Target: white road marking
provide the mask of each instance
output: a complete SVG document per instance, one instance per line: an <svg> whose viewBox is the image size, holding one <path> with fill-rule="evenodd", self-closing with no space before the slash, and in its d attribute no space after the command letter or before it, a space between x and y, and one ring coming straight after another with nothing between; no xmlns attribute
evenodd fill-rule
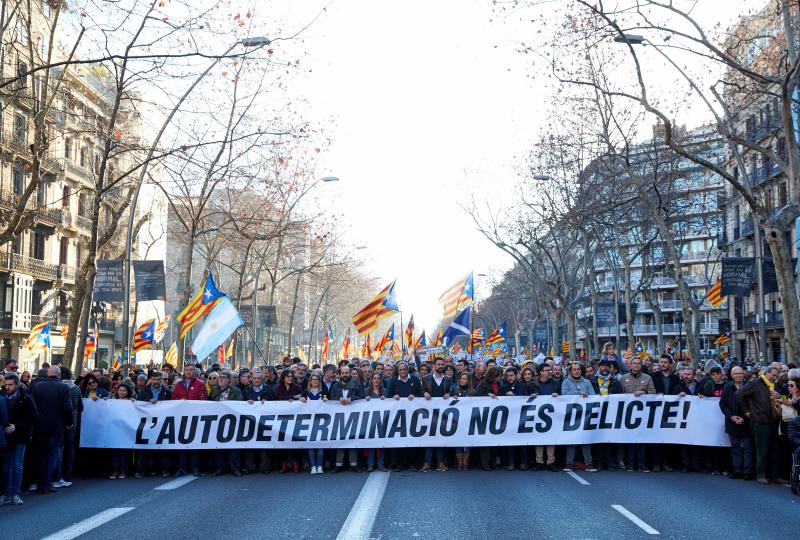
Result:
<svg viewBox="0 0 800 540"><path fill-rule="evenodd" d="M71 540L96 528L134 509L134 507L117 507L108 509L73 525L44 538L43 540Z"/></svg>
<svg viewBox="0 0 800 540"><path fill-rule="evenodd" d="M380 504L388 483L390 472L375 472L370 473L359 494L337 537L337 540L364 540L368 539L375 521Z"/></svg>
<svg viewBox="0 0 800 540"><path fill-rule="evenodd" d="M648 534L653 535L659 535L660 533L652 527L643 521L624 507L620 505L611 505L614 509L631 521Z"/></svg>
<svg viewBox="0 0 800 540"><path fill-rule="evenodd" d="M565 471L568 475L575 479L579 484L584 485L590 485L590 483L574 472L572 471Z"/></svg>
<svg viewBox="0 0 800 540"><path fill-rule="evenodd" d="M192 481L197 479L197 477L190 475L180 477L170 481L155 488L155 490L173 490L187 484Z"/></svg>

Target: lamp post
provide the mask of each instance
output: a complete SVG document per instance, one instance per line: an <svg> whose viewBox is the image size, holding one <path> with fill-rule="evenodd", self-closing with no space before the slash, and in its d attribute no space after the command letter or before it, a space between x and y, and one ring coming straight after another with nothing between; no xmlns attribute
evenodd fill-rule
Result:
<svg viewBox="0 0 800 540"><path fill-rule="evenodd" d="M141 187L144 182L151 160L161 138L175 115L184 102L211 70L236 47L240 44L247 48L256 48L268 45L272 42L267 37L252 37L235 42L222 54L215 59L192 83L176 103L166 118L151 145L146 158L142 164L137 184L130 205L126 244L126 252L124 264L124 286L123 329L123 341L124 361L128 363L130 350L130 296L131 264L133 233L136 208Z"/></svg>
<svg viewBox="0 0 800 540"><path fill-rule="evenodd" d="M682 361L682 332L683 316L681 312L678 312L675 317L675 320L678 325L679 329L678 353L679 359L677 360Z"/></svg>

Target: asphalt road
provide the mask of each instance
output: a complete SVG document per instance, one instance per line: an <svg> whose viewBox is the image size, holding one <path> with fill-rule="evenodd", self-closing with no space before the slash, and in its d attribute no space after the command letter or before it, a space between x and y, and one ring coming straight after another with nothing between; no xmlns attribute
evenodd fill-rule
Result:
<svg viewBox="0 0 800 540"><path fill-rule="evenodd" d="M23 507L0 506L0 537L12 539L133 538L197 540L207 538L438 538L641 538L657 533L666 538L790 538L796 536L800 499L784 486L767 486L703 474L611 472L592 473L479 471L367 473L259 475L168 479L83 480L52 495L25 495Z"/></svg>

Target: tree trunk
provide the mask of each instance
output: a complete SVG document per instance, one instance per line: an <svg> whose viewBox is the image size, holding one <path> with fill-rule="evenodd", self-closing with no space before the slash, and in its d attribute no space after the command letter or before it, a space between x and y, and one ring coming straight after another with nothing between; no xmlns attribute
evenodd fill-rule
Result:
<svg viewBox="0 0 800 540"><path fill-rule="evenodd" d="M287 340L288 356L292 356L293 345L292 341L293 335L294 319L296 312L297 303L300 284L302 273L298 272L298 275L294 291L293 298L291 313L289 318L288 335Z"/></svg>
<svg viewBox="0 0 800 540"><path fill-rule="evenodd" d="M552 342L550 346L553 352L553 356L559 356L561 353L561 344L559 338L559 320L561 313L561 309L557 308L549 309L550 315L550 319Z"/></svg>
<svg viewBox="0 0 800 540"><path fill-rule="evenodd" d="M784 363L795 362L800 358L800 305L796 290L796 280L792 263L791 251L785 236L781 228L773 228L767 227L764 232L772 256L780 294L782 300L786 353ZM761 346L768 351L768 344L764 342ZM768 358L766 352L764 357Z"/></svg>
<svg viewBox="0 0 800 540"><path fill-rule="evenodd" d="M568 338L570 343L569 358L573 363L576 359L576 349L575 345L577 340L576 323L575 311L569 309L565 310L567 322L567 326Z"/></svg>
<svg viewBox="0 0 800 540"><path fill-rule="evenodd" d="M629 349L635 346L635 338L633 328L632 290L631 289L631 269L629 260L625 260L623 263L623 269L624 291L623 298L625 306L626 320L625 326L626 328L627 346Z"/></svg>

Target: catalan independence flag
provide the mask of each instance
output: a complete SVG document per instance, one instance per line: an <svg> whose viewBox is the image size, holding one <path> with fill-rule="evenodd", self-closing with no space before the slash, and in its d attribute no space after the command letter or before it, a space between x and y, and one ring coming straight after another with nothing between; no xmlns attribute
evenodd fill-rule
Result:
<svg viewBox="0 0 800 540"><path fill-rule="evenodd" d="M438 328L434 338L432 341L432 346L435 347L439 347L443 345L443 331L440 326L440 328Z"/></svg>
<svg viewBox="0 0 800 540"><path fill-rule="evenodd" d="M113 369L118 370L121 368L122 364L121 357L121 353L118 353L115 357L112 366Z"/></svg>
<svg viewBox="0 0 800 540"><path fill-rule="evenodd" d="M493 349L495 345L505 343L506 339L506 321L504 321L485 339L484 345Z"/></svg>
<svg viewBox="0 0 800 540"><path fill-rule="evenodd" d="M425 330L423 330L419 337L416 341L413 348L416 349L424 347L427 347L427 341L425 333Z"/></svg>
<svg viewBox="0 0 800 540"><path fill-rule="evenodd" d="M176 367L178 363L178 357L177 342L173 342L170 347L166 353L165 358L165 362L171 366Z"/></svg>
<svg viewBox="0 0 800 540"><path fill-rule="evenodd" d="M480 346L484 343L485 337L485 329L483 328L472 329L471 339L467 347L467 352L471 354L474 352L474 347Z"/></svg>
<svg viewBox="0 0 800 540"><path fill-rule="evenodd" d="M152 349L155 337L155 319L150 319L139 327L134 334L133 351L134 354L141 350Z"/></svg>
<svg viewBox="0 0 800 540"><path fill-rule="evenodd" d="M413 313L406 327L404 348L409 349L413 348L414 342L414 320Z"/></svg>
<svg viewBox="0 0 800 540"><path fill-rule="evenodd" d="M36 325L32 328L28 338L26 340L24 345L31 353L37 355L42 352L47 351L50 347L50 326L48 321Z"/></svg>
<svg viewBox="0 0 800 540"><path fill-rule="evenodd" d="M350 349L351 343L349 333L343 340L340 352L340 358L344 359L348 359L350 355Z"/></svg>
<svg viewBox="0 0 800 540"><path fill-rule="evenodd" d="M213 276L209 273L203 285L183 310L177 317L177 321L181 325L180 338L184 338L191 328L216 305L219 299L225 296L217 288L213 280Z"/></svg>
<svg viewBox="0 0 800 540"><path fill-rule="evenodd" d="M571 348L571 343L568 341L563 341L562 346L562 353L565 354L570 352Z"/></svg>
<svg viewBox="0 0 800 540"><path fill-rule="evenodd" d="M382 353L385 348L389 346L393 345L394 341L394 322L375 346L375 350Z"/></svg>
<svg viewBox="0 0 800 540"><path fill-rule="evenodd" d="M708 291L706 297L709 301L712 307L717 308L721 306L724 301L725 297L721 295L721 288L722 284L721 277L718 277L716 281Z"/></svg>
<svg viewBox="0 0 800 540"><path fill-rule="evenodd" d="M472 272L464 278L460 280L448 289L440 296L439 301L443 308L443 318L447 319L453 317L460 311L472 304L474 297L473 273Z"/></svg>
<svg viewBox="0 0 800 540"><path fill-rule="evenodd" d="M61 328L60 333L60 335L65 338L67 337L69 330L69 326L70 325L66 324Z"/></svg>
<svg viewBox="0 0 800 540"><path fill-rule="evenodd" d="M322 349L321 353L323 361L327 362L330 352L330 344L333 340L333 336L332 329L330 323L329 323L326 328L325 334L323 338Z"/></svg>
<svg viewBox="0 0 800 540"><path fill-rule="evenodd" d="M88 335L84 350L84 354L83 363L85 364L93 352L96 350L98 341L98 329L95 325L95 331L94 335Z"/></svg>
<svg viewBox="0 0 800 540"><path fill-rule="evenodd" d="M394 291L395 281L388 285L363 308L357 314L352 317L352 322L360 336L376 330L379 321L399 311Z"/></svg>
<svg viewBox="0 0 800 540"><path fill-rule="evenodd" d="M159 322L155 329L155 336L154 341L157 343L163 340L165 333L169 326L170 319L170 315L167 315L163 321Z"/></svg>

